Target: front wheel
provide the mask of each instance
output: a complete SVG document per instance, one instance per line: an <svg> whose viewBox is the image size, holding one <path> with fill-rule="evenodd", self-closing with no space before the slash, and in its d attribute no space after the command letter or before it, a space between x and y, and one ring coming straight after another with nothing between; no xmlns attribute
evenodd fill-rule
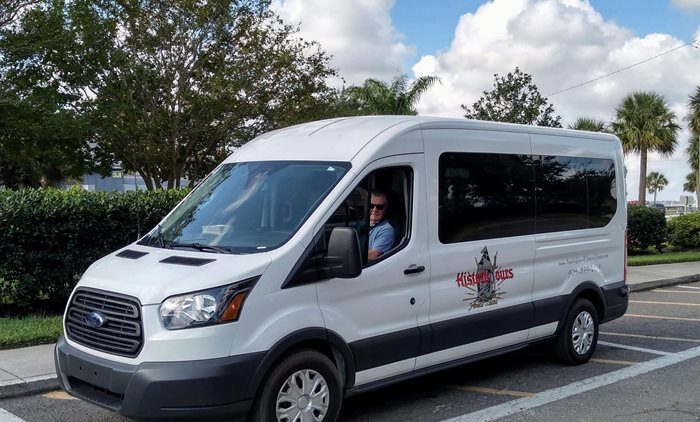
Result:
<svg viewBox="0 0 700 422"><path fill-rule="evenodd" d="M324 354L311 350L304 350L290 356L279 362L266 379L256 398L249 420L257 422L335 422L339 414L342 398L342 390L341 381L335 366Z"/></svg>
<svg viewBox="0 0 700 422"><path fill-rule="evenodd" d="M556 343L556 354L558 358L567 363L574 365L578 365L587 362L591 357L595 351L597 343L599 331L599 325L597 312L595 307L589 300L581 298L577 300L570 309Z"/></svg>

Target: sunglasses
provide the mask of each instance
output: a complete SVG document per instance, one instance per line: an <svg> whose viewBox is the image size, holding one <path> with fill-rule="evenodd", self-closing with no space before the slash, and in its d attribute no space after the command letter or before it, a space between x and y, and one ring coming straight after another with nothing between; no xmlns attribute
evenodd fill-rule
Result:
<svg viewBox="0 0 700 422"><path fill-rule="evenodd" d="M375 208L380 211L384 210L386 204L378 204L370 203L370 209Z"/></svg>

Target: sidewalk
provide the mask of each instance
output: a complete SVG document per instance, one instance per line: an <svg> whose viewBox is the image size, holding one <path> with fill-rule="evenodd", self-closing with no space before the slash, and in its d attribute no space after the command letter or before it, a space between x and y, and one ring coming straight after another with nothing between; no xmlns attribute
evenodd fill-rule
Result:
<svg viewBox="0 0 700 422"><path fill-rule="evenodd" d="M0 350L0 399L35 394L58 389L59 388L55 372L53 356L54 344L7 350ZM641 291L666 286L700 281L700 262L683 263L628 267L628 281L631 291Z"/></svg>
<svg viewBox="0 0 700 422"><path fill-rule="evenodd" d="M25 395L35 394L58 389L53 356L54 344L49 344L16 349L0 350L0 399Z"/></svg>

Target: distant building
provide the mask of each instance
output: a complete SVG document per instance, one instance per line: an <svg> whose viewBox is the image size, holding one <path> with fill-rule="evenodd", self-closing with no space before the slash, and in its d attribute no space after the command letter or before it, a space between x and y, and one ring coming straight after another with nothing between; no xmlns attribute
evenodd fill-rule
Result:
<svg viewBox="0 0 700 422"><path fill-rule="evenodd" d="M115 191L122 192L138 190L147 190L147 187L142 177L137 174L124 174L121 169L113 169L111 176L103 177L99 174L93 173L83 175L80 184L84 190L94 192L110 192ZM186 179L180 179L180 187L186 187L190 182ZM167 186L167 182L162 185L165 189Z"/></svg>

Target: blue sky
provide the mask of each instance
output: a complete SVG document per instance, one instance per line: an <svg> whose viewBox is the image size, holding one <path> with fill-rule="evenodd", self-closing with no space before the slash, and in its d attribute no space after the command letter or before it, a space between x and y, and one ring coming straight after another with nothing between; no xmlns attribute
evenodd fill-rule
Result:
<svg viewBox="0 0 700 422"><path fill-rule="evenodd" d="M474 13L485 1L469 0L396 0L390 12L394 25L404 37L403 42L416 46L416 54L408 60L414 61L425 55L449 48L453 38L453 32L461 15L468 13ZM669 0L590 0L591 4L606 20L610 20L634 32L637 37L652 33L666 33L687 41L692 41L694 33L700 24L700 10L685 10L673 5Z"/></svg>

